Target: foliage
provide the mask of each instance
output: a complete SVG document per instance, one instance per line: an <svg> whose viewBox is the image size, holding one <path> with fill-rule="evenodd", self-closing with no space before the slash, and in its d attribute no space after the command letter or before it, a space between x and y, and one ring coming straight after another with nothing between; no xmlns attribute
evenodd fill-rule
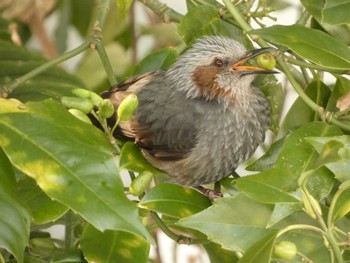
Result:
<svg viewBox="0 0 350 263"><path fill-rule="evenodd" d="M188 14L182 15L156 1L140 0L136 4L148 6L162 20L146 27L136 28L132 1L110 1L62 0L50 11L65 19L57 26L58 37L56 41L57 50L64 50L68 29L74 27L85 39L81 45L49 61L27 49L21 42L27 40L30 34L38 34L33 23L27 23L15 12L0 21L0 178L0 262L154 262L160 258L149 259L150 247L156 245L155 232L161 231L180 244L202 245L212 263L251 262L349 262L350 159L349 80L350 65L348 1L301 0L302 10L297 24L264 26L262 18L273 18L271 12L276 8L284 8L289 5L281 1L260 1L253 6L254 1L225 1L221 4L215 0L187 0ZM249 176L225 178L218 184L225 196L212 202L194 189L162 182L164 174L146 162L134 144L121 142L112 136L113 127L107 127L105 118L111 115L109 102L103 100L96 94L128 76L169 67L183 50L201 36L216 34L232 37L251 49L254 43L263 47L273 46L277 67L297 93L298 97L285 116L281 117L284 100L285 87L272 76L259 77L256 82L269 100L271 111L271 142L264 145L265 152L259 159L251 160L247 169L255 173ZM138 61L135 38L150 34L154 36L157 44L142 61ZM57 65L81 53L85 54L76 69L69 73ZM65 239L54 238L46 227L64 225ZM102 130L85 121L87 111L99 120ZM128 118L133 109L126 107L126 113L120 119ZM115 154L119 155L119 166L115 161ZM326 75L333 77L326 82ZM258 25L253 30L252 22Z"/></svg>

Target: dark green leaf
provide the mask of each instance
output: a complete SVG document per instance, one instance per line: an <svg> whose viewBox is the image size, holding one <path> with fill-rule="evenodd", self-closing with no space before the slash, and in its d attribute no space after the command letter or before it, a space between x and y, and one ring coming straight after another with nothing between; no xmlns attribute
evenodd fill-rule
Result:
<svg viewBox="0 0 350 263"><path fill-rule="evenodd" d="M350 8L350 0L327 0L329 1L323 0L301 0L301 1L308 12L309 12L322 23L337 25L338 24L350 24L350 19L347 12Z"/></svg>
<svg viewBox="0 0 350 263"><path fill-rule="evenodd" d="M142 173L140 172L148 171L155 175L164 174L163 172L157 169L150 164L143 156L140 150L134 143L130 142L126 142L123 146L120 153L119 164L120 169L127 169L132 171Z"/></svg>
<svg viewBox="0 0 350 263"><path fill-rule="evenodd" d="M35 224L43 224L55 221L67 212L68 207L56 201L51 200L38 186L34 180L27 176L18 181L19 193L19 197L24 201L31 212L31 215Z"/></svg>
<svg viewBox="0 0 350 263"><path fill-rule="evenodd" d="M341 69L346 70L350 69L350 51L347 45L335 38L321 31L298 25L285 26L277 25L275 26L250 31L249 34L254 35L258 35L271 42L282 45L287 47L302 57L309 60L314 63L331 69Z"/></svg>
<svg viewBox="0 0 350 263"><path fill-rule="evenodd" d="M237 187L244 193L253 199L259 202L268 204L283 203L296 203L301 202L297 198L287 192L296 189L297 185L295 175L291 173L287 170L275 168L257 174L243 177L236 180Z"/></svg>
<svg viewBox="0 0 350 263"><path fill-rule="evenodd" d="M206 251L210 260L210 263L237 263L238 261L236 253L235 253L232 251L224 249L221 246L214 243L206 243L202 245Z"/></svg>
<svg viewBox="0 0 350 263"><path fill-rule="evenodd" d="M285 118L281 126L281 129L278 136L281 138L291 131L296 129L307 123L318 120L320 118L314 110L313 110L299 97L293 104ZM330 90L327 86L320 82L313 82L306 88L305 92L308 97L314 101L319 105L325 107L327 103L330 94Z"/></svg>
<svg viewBox="0 0 350 263"><path fill-rule="evenodd" d="M273 247L277 234L276 232L271 232L263 237L263 238L259 240L253 245L249 248L243 256L238 262L239 263L269 263L271 259L271 256Z"/></svg>
<svg viewBox="0 0 350 263"><path fill-rule="evenodd" d="M324 165L333 172L335 176L339 181L343 182L350 179L349 171L350 167L350 137L346 135L342 136L326 137L321 137L307 138L307 140L317 151L320 155L318 161L318 165Z"/></svg>
<svg viewBox="0 0 350 263"><path fill-rule="evenodd" d="M69 96L72 89L79 87L84 87L83 83L76 77L69 74L59 67L52 67L44 72L21 85L12 92L9 97L16 98L25 101L33 100L35 101L51 97L58 98L64 95ZM17 78L40 66L46 62L43 58L26 50L26 49L4 41L0 41L0 68L2 69L0 73L0 83L3 84L12 81Z"/></svg>
<svg viewBox="0 0 350 263"><path fill-rule="evenodd" d="M233 197L217 199L212 206L205 210L192 216L180 220L178 224L184 227L195 229L203 233L213 242L220 244L224 248L230 250L244 252L258 240L262 238L271 231L266 229L267 223L271 215L272 207L268 205L264 205L250 199L242 194Z"/></svg>
<svg viewBox="0 0 350 263"><path fill-rule="evenodd" d="M242 43L244 42L242 35L238 29L232 25L222 20L218 12L214 7L206 5L201 5L191 9L181 21L178 27L178 33L182 38L185 42L185 43L189 45L196 40L196 39L206 35L224 35L233 38Z"/></svg>
<svg viewBox="0 0 350 263"><path fill-rule="evenodd" d="M133 75L138 75L143 73L155 71L161 69L166 69L175 61L177 57L177 53L175 49L173 48L163 48L165 49L158 50L149 54L135 67Z"/></svg>
<svg viewBox="0 0 350 263"><path fill-rule="evenodd" d="M270 147L267 152L253 163L246 167L246 170L251 171L264 171L269 169L273 167L278 157L284 142L284 141L285 140L282 139L275 141Z"/></svg>
<svg viewBox="0 0 350 263"><path fill-rule="evenodd" d="M329 98L326 109L329 111L335 112L340 110L336 107L337 103L337 100L344 95L350 91L350 80L347 79L343 77L338 77L335 85Z"/></svg>
<svg viewBox="0 0 350 263"><path fill-rule="evenodd" d="M180 218L186 217L197 213L209 207L212 203L204 195L195 190L191 188L185 188L175 184L163 183L148 191L144 196L139 204L140 207L155 211L171 217Z"/></svg>
<svg viewBox="0 0 350 263"><path fill-rule="evenodd" d="M1 213L0 226L0 248L4 248L16 258L19 263L23 262L23 257L25 248L28 242L29 237L30 215L18 199L16 185L16 178L12 166L3 150L0 147L0 201Z"/></svg>
<svg viewBox="0 0 350 263"><path fill-rule="evenodd" d="M115 262L136 263L140 263L147 262L150 246L146 241L138 236L126 232L118 231L113 231L109 230L102 232L99 231L89 224L85 230L80 244L84 254L84 257L90 262L98 262L111 263Z"/></svg>
<svg viewBox="0 0 350 263"><path fill-rule="evenodd" d="M15 100L6 100L2 99L0 111L0 144L13 164L20 170L34 179L42 190L51 198L55 199L68 206L77 213L81 215L98 229L103 230L110 229L127 231L141 236L148 240L153 240L139 220L137 208L124 194L124 188L118 173L112 153L112 148L103 133L90 125L80 121L70 114L60 105L51 100L23 104Z"/></svg>

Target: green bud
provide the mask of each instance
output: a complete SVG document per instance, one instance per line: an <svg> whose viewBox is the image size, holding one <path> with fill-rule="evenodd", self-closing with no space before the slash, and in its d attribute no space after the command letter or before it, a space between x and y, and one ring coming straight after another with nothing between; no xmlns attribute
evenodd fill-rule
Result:
<svg viewBox="0 0 350 263"><path fill-rule="evenodd" d="M296 256L297 252L297 248L295 244L295 243L288 241L283 241L274 245L274 254L280 258L290 260L294 258Z"/></svg>
<svg viewBox="0 0 350 263"><path fill-rule="evenodd" d="M103 99L97 94L93 92L86 89L77 88L72 90L72 94L73 94L80 98L89 99L92 104L96 107L98 107L100 103L101 103Z"/></svg>
<svg viewBox="0 0 350 263"><path fill-rule="evenodd" d="M61 102L66 108L71 109L77 109L87 114L88 113L93 109L93 105L89 99L73 97L61 97Z"/></svg>
<svg viewBox="0 0 350 263"><path fill-rule="evenodd" d="M132 182L129 189L129 193L135 196L138 196L142 194L147 188L150 184L153 178L153 174L152 173L148 171L144 171L135 178Z"/></svg>
<svg viewBox="0 0 350 263"><path fill-rule="evenodd" d="M105 99L100 103L99 108L99 115L104 118L108 118L112 117L115 111L114 107L111 100L109 99Z"/></svg>
<svg viewBox="0 0 350 263"><path fill-rule="evenodd" d="M81 111L77 109L69 109L68 111L73 115L80 120L90 124L92 124L91 120L90 120L86 114Z"/></svg>
<svg viewBox="0 0 350 263"><path fill-rule="evenodd" d="M275 67L276 63L276 62L274 58L271 54L262 54L257 57L257 59L258 65L262 68L269 70L271 70Z"/></svg>
<svg viewBox="0 0 350 263"><path fill-rule="evenodd" d="M308 193L304 193L304 191L302 192L304 207L304 209L307 214L314 219L318 218L317 217L315 212L319 213L318 214L318 215L322 215L322 211L320 206L316 199L310 194Z"/></svg>
<svg viewBox="0 0 350 263"><path fill-rule="evenodd" d="M130 94L121 102L118 108L117 113L118 119L124 121L130 120L136 111L138 106L138 99L136 95L132 94Z"/></svg>

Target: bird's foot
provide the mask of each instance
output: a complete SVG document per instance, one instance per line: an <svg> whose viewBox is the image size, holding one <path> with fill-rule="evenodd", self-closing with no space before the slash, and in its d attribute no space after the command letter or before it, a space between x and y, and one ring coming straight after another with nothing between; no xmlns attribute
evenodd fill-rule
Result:
<svg viewBox="0 0 350 263"><path fill-rule="evenodd" d="M213 200L217 198L223 197L223 194L221 192L217 192L213 190L206 188L202 186L199 186L195 187L195 188L211 200Z"/></svg>

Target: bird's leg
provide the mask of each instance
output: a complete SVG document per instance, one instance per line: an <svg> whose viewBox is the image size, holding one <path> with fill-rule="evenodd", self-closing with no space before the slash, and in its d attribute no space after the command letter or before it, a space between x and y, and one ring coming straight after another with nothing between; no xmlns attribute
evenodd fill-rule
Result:
<svg viewBox="0 0 350 263"><path fill-rule="evenodd" d="M195 188L210 199L211 200L213 200L220 197L223 197L223 194L221 192L217 192L213 190L206 188L202 186L196 186Z"/></svg>

